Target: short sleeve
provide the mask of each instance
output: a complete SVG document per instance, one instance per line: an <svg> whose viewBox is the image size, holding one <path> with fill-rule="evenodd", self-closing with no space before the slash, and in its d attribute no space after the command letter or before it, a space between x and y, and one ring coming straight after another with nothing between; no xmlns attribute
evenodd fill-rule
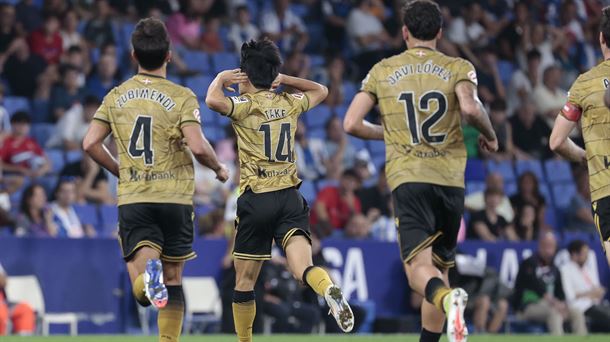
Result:
<svg viewBox="0 0 610 342"><path fill-rule="evenodd" d="M461 59L460 58L455 70L456 74L456 84L463 81L467 81L472 83L476 86L478 85L478 81L476 71L473 65L468 61Z"/></svg>
<svg viewBox="0 0 610 342"><path fill-rule="evenodd" d="M240 120L246 116L249 112L252 104L251 100L246 96L240 95L242 96L233 96L228 98L232 102L232 107L227 116L233 120Z"/></svg>
<svg viewBox="0 0 610 342"><path fill-rule="evenodd" d="M200 106L196 96L191 92L190 93L182 107L180 115L180 128L193 125L201 125L200 112Z"/></svg>
<svg viewBox="0 0 610 342"><path fill-rule="evenodd" d="M567 100L566 104L563 107L559 113L569 121L577 121L580 119L582 112L582 100L585 95L581 85L580 78L578 78L573 84L568 93Z"/></svg>
<svg viewBox="0 0 610 342"><path fill-rule="evenodd" d="M373 96L376 102L377 100L377 89L378 77L377 72L378 74L379 66L375 65L369 72L366 76L362 82L361 86L360 91L366 92Z"/></svg>
<svg viewBox="0 0 610 342"><path fill-rule="evenodd" d="M108 95L107 95L100 106L97 110L93 118L95 120L100 123L104 124L110 127L111 119L107 104L110 100Z"/></svg>

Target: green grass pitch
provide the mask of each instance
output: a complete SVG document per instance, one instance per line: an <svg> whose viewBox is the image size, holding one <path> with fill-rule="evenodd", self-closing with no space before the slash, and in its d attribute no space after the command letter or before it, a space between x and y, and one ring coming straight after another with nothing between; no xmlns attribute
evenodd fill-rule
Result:
<svg viewBox="0 0 610 342"><path fill-rule="evenodd" d="M346 342L414 342L418 341L418 335L365 335L361 336L349 335L328 335L324 336L314 335L274 335L272 336L254 336L254 342ZM71 337L63 336L41 337L8 337L4 336L0 337L0 341L5 342L72 342L154 342L158 339L153 336L146 337L119 335L107 335L93 336L86 336ZM515 342L532 341L575 342L579 341L588 342L606 342L610 341L610 335L595 335L584 337L566 336L562 337L558 337L534 335L474 335L469 338L469 342ZM236 337L228 335L198 335L196 336L184 336L179 340L182 342L237 342ZM446 338L442 337L441 342L446 342Z"/></svg>

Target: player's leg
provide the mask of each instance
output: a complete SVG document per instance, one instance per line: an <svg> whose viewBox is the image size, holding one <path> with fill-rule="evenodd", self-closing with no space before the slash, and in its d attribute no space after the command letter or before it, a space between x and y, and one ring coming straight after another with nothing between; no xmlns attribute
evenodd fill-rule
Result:
<svg viewBox="0 0 610 342"><path fill-rule="evenodd" d="M608 265L610 265L610 197L606 197L592 203L593 212L595 224L598 230L602 245L607 259Z"/></svg>
<svg viewBox="0 0 610 342"><path fill-rule="evenodd" d="M442 334L445 321L445 313L426 300L422 302L421 312L422 328L420 335L420 342L438 342ZM448 283L448 277L446 272L441 276L447 285Z"/></svg>
<svg viewBox="0 0 610 342"><path fill-rule="evenodd" d="M163 260L163 266L164 282L166 286L168 295L167 305L159 310L158 319L160 342L177 342L181 334L182 328L185 305L182 283L182 274L184 266L184 261L171 261Z"/></svg>
<svg viewBox="0 0 610 342"><path fill-rule="evenodd" d="M235 258L234 263L236 274L236 285L234 290L232 307L235 327L239 342L252 342L252 327L256 314L256 309L254 287L260 273L263 262L262 260L250 260Z"/></svg>

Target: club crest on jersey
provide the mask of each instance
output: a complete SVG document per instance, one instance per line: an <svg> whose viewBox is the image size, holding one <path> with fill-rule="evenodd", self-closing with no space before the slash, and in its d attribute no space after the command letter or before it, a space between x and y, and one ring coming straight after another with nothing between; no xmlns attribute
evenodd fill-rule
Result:
<svg viewBox="0 0 610 342"><path fill-rule="evenodd" d="M475 84L478 84L478 81L476 73L474 70L472 70L467 73L468 78Z"/></svg>
<svg viewBox="0 0 610 342"><path fill-rule="evenodd" d="M201 122L200 114L200 110L197 108L198 109L194 109L193 114L197 121L200 122Z"/></svg>
<svg viewBox="0 0 610 342"><path fill-rule="evenodd" d="M290 95L295 98L300 100L303 99L304 94L302 93L294 93Z"/></svg>
<svg viewBox="0 0 610 342"><path fill-rule="evenodd" d="M232 96L231 98L234 103L236 104L245 103L249 102L248 98L244 96Z"/></svg>

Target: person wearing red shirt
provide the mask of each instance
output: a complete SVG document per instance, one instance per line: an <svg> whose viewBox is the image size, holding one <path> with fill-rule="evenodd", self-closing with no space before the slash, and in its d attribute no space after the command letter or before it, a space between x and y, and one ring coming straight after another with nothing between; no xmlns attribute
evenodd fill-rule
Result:
<svg viewBox="0 0 610 342"><path fill-rule="evenodd" d="M58 17L53 15L49 15L45 18L43 26L39 29L31 33L28 39L28 43L32 52L40 56L49 64L58 64L63 51L63 41L59 31L60 27L60 21Z"/></svg>
<svg viewBox="0 0 610 342"><path fill-rule="evenodd" d="M361 205L360 201L356 195L356 191L360 186L360 180L358 175L353 169L347 169L341 176L340 181L338 186L330 186L323 189L319 192L314 205L314 209L311 215L311 225L316 229L317 235L321 238L332 234L333 230L338 229L342 229L352 215L361 213Z"/></svg>

